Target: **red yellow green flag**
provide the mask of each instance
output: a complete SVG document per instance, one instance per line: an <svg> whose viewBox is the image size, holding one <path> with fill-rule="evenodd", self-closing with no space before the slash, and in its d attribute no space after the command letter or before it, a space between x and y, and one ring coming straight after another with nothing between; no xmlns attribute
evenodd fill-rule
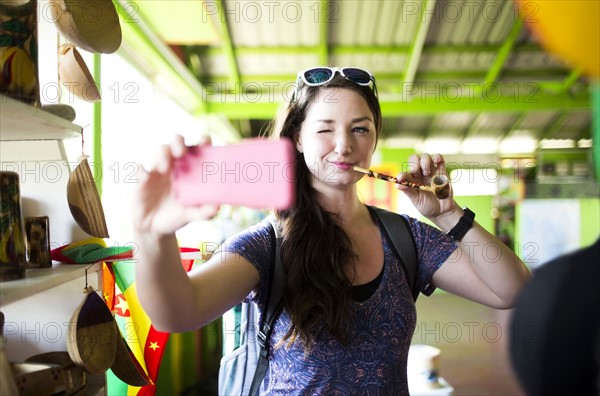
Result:
<svg viewBox="0 0 600 396"><path fill-rule="evenodd" d="M107 374L108 394L129 395L154 395L156 390L156 381L161 360L169 337L169 333L160 332L154 329L149 318L141 306L137 296L135 281L135 260L126 260L112 263L116 283L115 287L114 308L116 320L124 339L140 366L144 369L150 380L150 384L142 387L137 387L126 384L111 371Z"/></svg>
<svg viewBox="0 0 600 396"><path fill-rule="evenodd" d="M115 313L116 321L124 339L140 367L144 370L150 381L148 385L140 387L130 385L122 381L110 369L107 375L107 395L128 395L153 396L156 392L156 381L158 377L160 365L170 333L161 332L154 329L148 316L143 309L137 297L135 278L135 270L136 260L124 260L110 263L108 270L114 274L114 295L111 306ZM194 259L181 260L185 270L188 271L193 267ZM196 252L199 249L189 248L181 248L181 253ZM104 287L110 289L109 284Z"/></svg>

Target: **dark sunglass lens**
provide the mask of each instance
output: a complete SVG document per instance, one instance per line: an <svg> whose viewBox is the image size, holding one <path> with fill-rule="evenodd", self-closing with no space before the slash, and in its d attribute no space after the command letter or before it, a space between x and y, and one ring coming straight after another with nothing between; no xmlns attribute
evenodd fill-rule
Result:
<svg viewBox="0 0 600 396"><path fill-rule="evenodd" d="M316 68L318 69L313 69L309 70L304 73L304 77L307 82L311 84L320 84L325 82L329 80L332 75L332 71L328 69L320 68Z"/></svg>
<svg viewBox="0 0 600 396"><path fill-rule="evenodd" d="M364 70L355 68L344 68L343 71L345 77L359 84L368 84L371 80L370 74Z"/></svg>

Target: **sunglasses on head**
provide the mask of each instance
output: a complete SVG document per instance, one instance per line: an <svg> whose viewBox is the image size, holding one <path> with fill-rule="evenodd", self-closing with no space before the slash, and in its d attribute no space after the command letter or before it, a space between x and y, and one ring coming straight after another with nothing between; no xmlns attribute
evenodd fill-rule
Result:
<svg viewBox="0 0 600 396"><path fill-rule="evenodd" d="M373 90L376 96L377 94L375 82L375 77L369 72L363 69L350 67L345 67L341 68L337 67L314 67L300 72L297 74L296 87L292 100L296 97L298 86L298 81L302 80L305 85L312 86L318 86L326 84L332 80L337 72L343 77L361 86L368 86L373 82Z"/></svg>

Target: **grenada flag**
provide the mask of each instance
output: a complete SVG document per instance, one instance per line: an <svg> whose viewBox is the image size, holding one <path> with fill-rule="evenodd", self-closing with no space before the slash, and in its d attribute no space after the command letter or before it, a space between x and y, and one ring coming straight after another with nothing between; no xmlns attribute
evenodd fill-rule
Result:
<svg viewBox="0 0 600 396"><path fill-rule="evenodd" d="M143 371L142 375L148 379L148 385L140 386L130 385L118 377L112 369L107 372L107 395L130 395L151 396L156 394L156 381L158 377L160 365L170 333L160 332L154 329L149 318L143 309L137 297L135 278L135 270L136 260L126 260L110 263L109 267L114 275L115 285L114 299L112 304L115 314L115 318L124 339L139 369ZM193 264L194 260L182 260L185 270L189 271ZM182 252L193 250L197 252L197 249L181 248Z"/></svg>
<svg viewBox="0 0 600 396"><path fill-rule="evenodd" d="M107 374L107 395L155 395L156 381L161 360L170 333L157 332L152 326L150 320L142 308L137 297L135 281L135 267L136 263L133 259L111 263L115 279L115 289L113 305L116 321L123 337L133 356L148 378L149 385L139 387L130 385L122 380L111 370Z"/></svg>

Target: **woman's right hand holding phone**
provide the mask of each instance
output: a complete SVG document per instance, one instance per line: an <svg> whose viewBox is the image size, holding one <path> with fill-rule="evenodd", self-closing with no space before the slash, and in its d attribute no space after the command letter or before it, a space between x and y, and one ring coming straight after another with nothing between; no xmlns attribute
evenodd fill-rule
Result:
<svg viewBox="0 0 600 396"><path fill-rule="evenodd" d="M206 205L190 207L182 205L175 197L172 188L173 162L184 155L187 150L182 136L176 135L169 145L161 146L152 170L147 171L140 166L139 180L133 191L133 199L132 212L134 229L139 233L151 233L157 236L174 234L180 228L192 221L208 219L216 215L219 209L219 205ZM198 144L210 144L210 139L206 138Z"/></svg>

